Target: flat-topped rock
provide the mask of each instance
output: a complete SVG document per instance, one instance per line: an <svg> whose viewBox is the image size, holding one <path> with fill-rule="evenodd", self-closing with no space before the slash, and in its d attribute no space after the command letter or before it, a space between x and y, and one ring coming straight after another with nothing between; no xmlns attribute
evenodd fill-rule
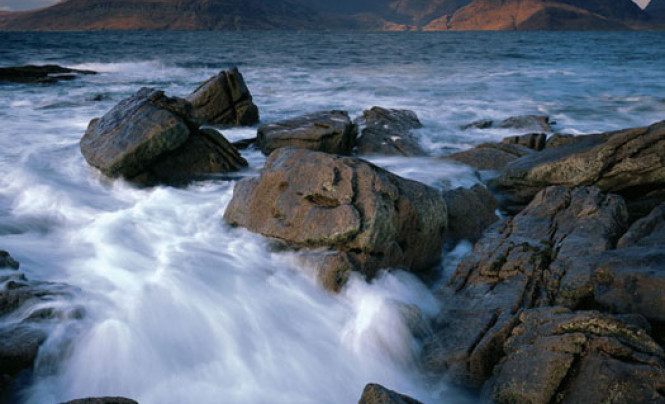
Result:
<svg viewBox="0 0 665 404"><path fill-rule="evenodd" d="M357 127L351 120L346 111L320 111L303 115L297 117L263 125L258 128L256 145L266 155L277 149L285 147L293 147L335 154L347 155L351 153L357 136Z"/></svg>
<svg viewBox="0 0 665 404"><path fill-rule="evenodd" d="M0 82L28 83L35 84L51 84L63 80L71 80L84 75L94 75L98 73L88 70L71 69L56 65L45 65L41 66L33 65L24 65L26 66L8 67L0 68Z"/></svg>

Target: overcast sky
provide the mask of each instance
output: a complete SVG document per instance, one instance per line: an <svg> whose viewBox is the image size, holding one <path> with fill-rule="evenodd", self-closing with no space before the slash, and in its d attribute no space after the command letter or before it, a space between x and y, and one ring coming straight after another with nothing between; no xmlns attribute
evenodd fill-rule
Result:
<svg viewBox="0 0 665 404"><path fill-rule="evenodd" d="M55 3L60 0L0 0L0 11L13 11L24 10L42 7L50 5ZM648 4L650 0L633 0L641 6L644 7Z"/></svg>

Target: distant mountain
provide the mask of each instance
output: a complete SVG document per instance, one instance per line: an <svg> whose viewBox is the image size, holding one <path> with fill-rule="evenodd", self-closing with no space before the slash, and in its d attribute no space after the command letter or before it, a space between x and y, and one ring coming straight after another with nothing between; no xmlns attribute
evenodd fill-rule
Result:
<svg viewBox="0 0 665 404"><path fill-rule="evenodd" d="M121 30L134 29L207 30L275 29L439 30L550 30L627 29L648 27L648 15L630 0L125 0L65 0L53 6L35 11L0 14L0 30ZM659 10L665 0L653 0L647 9Z"/></svg>

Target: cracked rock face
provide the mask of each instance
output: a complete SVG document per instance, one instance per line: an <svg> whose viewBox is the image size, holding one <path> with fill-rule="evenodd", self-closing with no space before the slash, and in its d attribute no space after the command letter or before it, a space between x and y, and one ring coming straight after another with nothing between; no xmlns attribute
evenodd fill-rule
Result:
<svg viewBox="0 0 665 404"><path fill-rule="evenodd" d="M415 112L408 110L388 109L375 106L363 112L363 116L356 120L365 126L357 142L356 152L360 155L365 154L376 154L410 156L423 156L427 155L420 145L412 130L423 127Z"/></svg>
<svg viewBox="0 0 665 404"><path fill-rule="evenodd" d="M268 155L276 149L287 147L293 147L329 153L346 155L350 154L355 142L357 134L357 126L352 123L346 111L320 111L311 113L261 126L258 128L256 144L264 154Z"/></svg>
<svg viewBox="0 0 665 404"><path fill-rule="evenodd" d="M310 248L327 247L344 254L344 259L331 258L340 269L352 267L363 272L369 279L379 268L398 267L415 271L427 269L439 260L447 225L447 213L445 201L439 192L425 185L396 176L363 160L292 148L281 148L270 154L259 178L242 179L235 187L233 197L224 215L225 222L298 246Z"/></svg>
<svg viewBox="0 0 665 404"><path fill-rule="evenodd" d="M508 165L490 185L505 196L507 208L516 210L528 203L538 191L545 187L556 185L573 187L580 186L596 185L604 192L618 193L628 200L630 210L638 217L646 214L665 199L663 191L665 187L665 121L646 127L578 137L573 142L519 159Z"/></svg>
<svg viewBox="0 0 665 404"><path fill-rule="evenodd" d="M528 207L519 214L490 228L475 246L473 253L461 262L448 285L439 290L443 309L437 321L435 336L427 344L424 355L425 362L430 369L448 373L458 384L479 387L491 373L492 369L502 354L502 345L517 321L516 315L521 309L564 304L574 307L581 301L580 296L588 296L592 289L590 284L591 268L583 275L576 273L583 281L576 283L568 279L570 268L589 254L604 252L614 247L627 225L627 215L625 205L621 197L603 194L595 187L580 187L572 190L561 187L550 187L540 192Z"/></svg>
<svg viewBox="0 0 665 404"><path fill-rule="evenodd" d="M236 126L241 125L252 125L259 122L259 109L254 103L250 92L241 73L235 67L230 70L221 72L201 84L187 99L192 105L192 117L201 124L212 124Z"/></svg>
<svg viewBox="0 0 665 404"><path fill-rule="evenodd" d="M665 385L664 352L642 326L645 322L637 316L631 318L601 314L594 311L572 312L566 309L553 307L527 310L519 315L515 326L503 346L505 356L495 368L493 377L483 387L484 397L498 404L528 403L533 404L564 403L603 403L646 402L661 403L665 402L662 390Z"/></svg>

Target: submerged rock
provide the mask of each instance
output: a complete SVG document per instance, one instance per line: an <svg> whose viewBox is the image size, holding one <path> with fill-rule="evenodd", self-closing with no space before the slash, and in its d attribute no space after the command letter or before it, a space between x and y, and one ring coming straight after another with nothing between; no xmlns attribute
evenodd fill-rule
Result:
<svg viewBox="0 0 665 404"><path fill-rule="evenodd" d="M77 399L66 402L60 404L138 404L138 402L127 398L119 397L99 397L97 398L89 398Z"/></svg>
<svg viewBox="0 0 665 404"><path fill-rule="evenodd" d="M566 291L572 296L562 296L562 278L568 276L570 267L586 256L612 249L626 227L627 216L624 202L620 197L602 194L596 187L582 187L571 190L560 187L552 187L541 191L528 207L514 217L496 224L487 231L475 246L473 252L459 264L449 284L439 291L443 308L436 323L435 336L428 343L424 352L425 362L430 369L441 372L446 371L455 382L468 386L479 387L488 377L502 354L502 346L517 321L517 313L524 309L561 304L562 300L568 302L573 309L580 301L574 297L589 293L588 282L581 284L578 289Z"/></svg>
<svg viewBox="0 0 665 404"><path fill-rule="evenodd" d="M359 404L422 404L422 403L410 397L403 395L377 384L367 384L358 403Z"/></svg>
<svg viewBox="0 0 665 404"><path fill-rule="evenodd" d="M491 193L483 185L477 184L469 189L462 187L444 192L443 195L446 201L448 213L448 237L454 241L465 239L473 242L477 241L488 227L499 219L495 213L498 203Z"/></svg>
<svg viewBox="0 0 665 404"><path fill-rule="evenodd" d="M227 125L251 125L259 122L259 109L254 103L250 92L239 70L235 67L227 71L222 71L201 84L187 99L192 105L192 117L200 123Z"/></svg>
<svg viewBox="0 0 665 404"><path fill-rule="evenodd" d="M447 224L446 202L438 191L423 184L401 178L363 160L294 148L281 148L270 154L259 178L244 179L236 184L233 197L224 215L225 222L298 246L310 248L324 247L339 251L343 258L331 258L333 263L351 266L371 279L378 269L398 267L414 271L427 269L439 260ZM342 274L345 268L338 268Z"/></svg>
<svg viewBox="0 0 665 404"><path fill-rule="evenodd" d="M519 116L511 117L497 123L495 121L486 119L473 122L462 126L461 130L476 129L486 129L491 128L528 130L550 132L552 131L550 119L548 116L530 115Z"/></svg>
<svg viewBox="0 0 665 404"><path fill-rule="evenodd" d="M373 106L370 110L366 110L358 121L365 126L357 142L356 153L361 154L378 154L412 156L423 156L427 155L411 131L423 127L415 112L409 110L387 109Z"/></svg>
<svg viewBox="0 0 665 404"><path fill-rule="evenodd" d="M490 185L505 196L505 206L515 212L529 202L537 192L549 185L560 185L572 187L582 185L597 185L602 191L617 193L623 196L627 201L632 214L638 217L646 214L655 206L665 200L665 194L659 191L665 190L665 121L647 127L617 131L585 136L574 142L527 156L509 164Z"/></svg>
<svg viewBox="0 0 665 404"><path fill-rule="evenodd" d="M71 80L83 75L91 75L98 74L94 71L73 69L63 67L56 65L45 65L43 66L30 65L0 68L0 82L30 83L35 84L50 84L55 83L61 80Z"/></svg>
<svg viewBox="0 0 665 404"><path fill-rule="evenodd" d="M276 149L286 147L293 147L336 154L350 154L355 142L357 134L357 126L350 121L347 111L322 111L311 113L261 126L258 129L256 144L266 156Z"/></svg>
<svg viewBox="0 0 665 404"><path fill-rule="evenodd" d="M121 177L138 182L161 182L184 181L205 174L234 171L246 166L246 162L222 135L212 130L201 130L189 119L190 105L186 100L168 97L161 91L144 87L136 94L122 101L101 118L92 120L80 143L81 151L88 163L110 177Z"/></svg>

